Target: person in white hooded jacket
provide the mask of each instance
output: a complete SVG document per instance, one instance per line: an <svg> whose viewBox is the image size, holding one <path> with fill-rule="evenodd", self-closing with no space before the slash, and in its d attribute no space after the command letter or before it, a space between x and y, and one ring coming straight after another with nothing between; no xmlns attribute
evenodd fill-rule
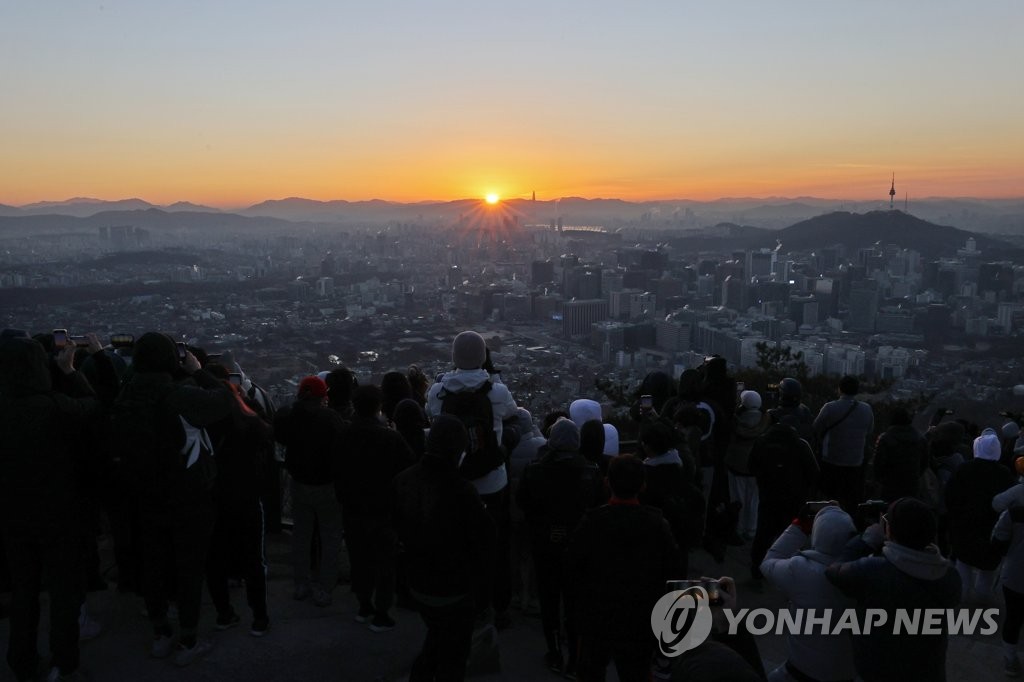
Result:
<svg viewBox="0 0 1024 682"><path fill-rule="evenodd" d="M475 331L464 331L456 336L452 345L452 359L455 369L446 373L428 390L426 411L431 420L443 413L445 394L479 391L489 382L491 388L486 392L491 404L493 427L498 443L502 443L504 421L518 416L516 403L509 390L500 380L500 375L489 366L488 349L482 336ZM493 606L495 614L495 623L500 629L509 623L508 609L511 600L510 511L509 477L506 465L502 462L487 472L470 480L496 525L498 538L493 586Z"/></svg>
<svg viewBox="0 0 1024 682"><path fill-rule="evenodd" d="M829 608L835 613L854 606L854 600L846 596L825 578L825 569L836 560L850 539L856 535L856 527L850 516L836 504L821 508L813 518L799 517L779 536L762 561L760 569L766 580L786 595L792 609L815 609L818 614ZM769 682L785 682L810 679L824 681L852 680L855 676L852 644L848 635L794 634L787 638L787 661L771 672L768 677Z"/></svg>

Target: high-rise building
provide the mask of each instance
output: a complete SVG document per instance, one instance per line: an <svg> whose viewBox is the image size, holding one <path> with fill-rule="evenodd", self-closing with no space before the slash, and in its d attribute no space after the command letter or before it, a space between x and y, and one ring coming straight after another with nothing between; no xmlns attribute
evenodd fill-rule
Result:
<svg viewBox="0 0 1024 682"><path fill-rule="evenodd" d="M851 288L849 298L849 314L847 322L847 328L852 331L865 332L874 332L879 302L879 293L878 282L874 280L859 280L851 283Z"/></svg>
<svg viewBox="0 0 1024 682"><path fill-rule="evenodd" d="M604 299L593 299L591 300L579 300L567 301L562 304L562 312L563 336L569 338L590 335L592 323L608 320L608 301Z"/></svg>
<svg viewBox="0 0 1024 682"><path fill-rule="evenodd" d="M542 261L533 261L531 264L531 279L530 284L534 286L538 286L554 282L555 276L554 263L549 259Z"/></svg>

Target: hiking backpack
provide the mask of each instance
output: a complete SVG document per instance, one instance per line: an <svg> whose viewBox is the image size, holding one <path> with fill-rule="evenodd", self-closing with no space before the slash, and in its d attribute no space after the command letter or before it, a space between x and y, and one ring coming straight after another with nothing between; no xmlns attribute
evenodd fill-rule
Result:
<svg viewBox="0 0 1024 682"><path fill-rule="evenodd" d="M505 454L500 445L494 430L493 409L489 395L492 385L488 380L477 389L449 393L443 386L437 396L442 403L441 414L449 415L459 419L466 429L468 436L468 444L466 452L458 468L466 479L473 480L482 477L505 462Z"/></svg>

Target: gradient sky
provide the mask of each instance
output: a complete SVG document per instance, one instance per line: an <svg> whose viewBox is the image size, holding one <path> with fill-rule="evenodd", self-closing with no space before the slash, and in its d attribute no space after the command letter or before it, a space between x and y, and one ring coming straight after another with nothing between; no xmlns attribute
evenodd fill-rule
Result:
<svg viewBox="0 0 1024 682"><path fill-rule="evenodd" d="M892 171L900 196L1024 196L1024 1L919 0L838 2L815 0L692 2L682 0L505 2L294 0L287 2L104 0L9 0L0 4L0 203L15 205L80 196L108 199L136 197L163 204L184 200L222 207L238 207L271 198L442 200L485 195L618 197L628 199L806 196L886 200Z"/></svg>

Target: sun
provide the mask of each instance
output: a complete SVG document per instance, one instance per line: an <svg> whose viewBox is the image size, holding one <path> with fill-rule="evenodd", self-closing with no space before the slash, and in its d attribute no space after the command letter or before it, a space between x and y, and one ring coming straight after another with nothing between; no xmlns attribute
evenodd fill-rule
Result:
<svg viewBox="0 0 1024 682"><path fill-rule="evenodd" d="M485 196L486 203L493 205L497 204L500 200L500 196L496 193L487 193Z"/></svg>

